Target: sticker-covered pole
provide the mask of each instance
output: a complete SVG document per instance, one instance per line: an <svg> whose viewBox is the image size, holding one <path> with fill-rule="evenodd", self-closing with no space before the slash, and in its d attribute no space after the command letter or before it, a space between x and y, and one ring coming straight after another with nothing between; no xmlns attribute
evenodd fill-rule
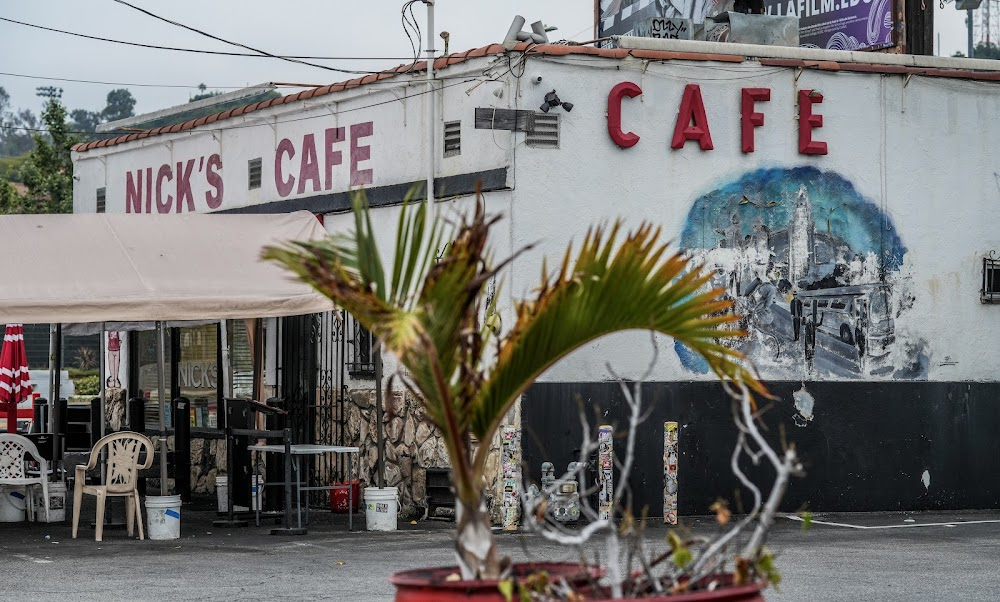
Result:
<svg viewBox="0 0 1000 602"><path fill-rule="evenodd" d="M670 525L677 525L678 467L678 423L673 421L664 422L664 450L663 454L664 466L664 523Z"/></svg>
<svg viewBox="0 0 1000 602"><path fill-rule="evenodd" d="M613 499L614 495L613 472L614 463L613 446L613 428L609 425L600 425L598 433L598 454L599 518L603 520L610 520L613 515Z"/></svg>
<svg viewBox="0 0 1000 602"><path fill-rule="evenodd" d="M502 526L505 531L516 531L518 527L519 509L518 490L520 483L519 444L520 434L518 428L513 426L504 426L501 432L501 477L503 486L502 501Z"/></svg>

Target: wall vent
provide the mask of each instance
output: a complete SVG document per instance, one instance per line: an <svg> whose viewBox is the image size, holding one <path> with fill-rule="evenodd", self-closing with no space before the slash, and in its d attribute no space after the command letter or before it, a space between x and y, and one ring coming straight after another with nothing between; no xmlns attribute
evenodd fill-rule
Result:
<svg viewBox="0 0 1000 602"><path fill-rule="evenodd" d="M248 161L248 189L256 189L261 188L262 178L262 158L256 158Z"/></svg>
<svg viewBox="0 0 1000 602"><path fill-rule="evenodd" d="M533 118L533 127L526 133L526 142L528 147L555 149L559 149L559 114L537 112Z"/></svg>
<svg viewBox="0 0 1000 602"><path fill-rule="evenodd" d="M443 156L448 157L460 155L461 151L461 121L444 122L444 131Z"/></svg>
<svg viewBox="0 0 1000 602"><path fill-rule="evenodd" d="M96 190L96 213L106 213L106 187L101 187Z"/></svg>

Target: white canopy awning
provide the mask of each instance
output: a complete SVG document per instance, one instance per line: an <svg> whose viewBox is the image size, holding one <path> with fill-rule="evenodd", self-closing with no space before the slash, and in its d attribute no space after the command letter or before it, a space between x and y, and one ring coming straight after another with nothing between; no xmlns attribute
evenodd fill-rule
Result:
<svg viewBox="0 0 1000 602"><path fill-rule="evenodd" d="M0 323L63 323L210 320L298 315L332 310L334 304L276 264L259 259L264 245L324 238L326 230L310 212L277 215L179 214L172 215L100 214L48 215L0 215L0 264L5 268L0 277Z"/></svg>

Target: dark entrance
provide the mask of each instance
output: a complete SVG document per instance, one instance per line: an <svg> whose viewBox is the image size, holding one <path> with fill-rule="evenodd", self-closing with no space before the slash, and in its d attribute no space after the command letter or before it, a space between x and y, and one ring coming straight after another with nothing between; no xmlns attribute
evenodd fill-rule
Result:
<svg viewBox="0 0 1000 602"><path fill-rule="evenodd" d="M356 359L354 351L355 321L344 312L328 312L320 314L291 317L278 320L278 390L288 412L288 419L294 442L327 445L347 445L346 420L347 378ZM346 480L346 457L333 453L314 456L310 474L310 486L322 486ZM330 500L325 492L313 492L309 503L319 506L327 506Z"/></svg>

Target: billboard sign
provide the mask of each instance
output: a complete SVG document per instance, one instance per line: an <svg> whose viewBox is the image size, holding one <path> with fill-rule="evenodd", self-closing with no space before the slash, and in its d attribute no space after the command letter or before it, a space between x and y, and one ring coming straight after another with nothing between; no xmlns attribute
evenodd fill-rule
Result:
<svg viewBox="0 0 1000 602"><path fill-rule="evenodd" d="M806 47L840 50L864 50L885 48L895 46L894 31L893 0L764 0L766 14L780 16L797 16L799 20L800 45ZM702 24L707 16L726 10L727 0L597 0L597 27L598 39L614 35L650 37L650 24L653 19L689 19L695 24Z"/></svg>
<svg viewBox="0 0 1000 602"><path fill-rule="evenodd" d="M720 8L725 6L725 0L598 0L597 21L598 39L614 35L625 36L640 36L649 37L651 19L657 19L659 24L661 19L687 19L696 24L703 23L707 15L717 12L716 4ZM678 37L672 36L657 36L658 37Z"/></svg>
<svg viewBox="0 0 1000 602"><path fill-rule="evenodd" d="M771 15L799 17L800 46L836 50L864 50L885 48L895 46L894 33L893 0L765 0L765 13Z"/></svg>

